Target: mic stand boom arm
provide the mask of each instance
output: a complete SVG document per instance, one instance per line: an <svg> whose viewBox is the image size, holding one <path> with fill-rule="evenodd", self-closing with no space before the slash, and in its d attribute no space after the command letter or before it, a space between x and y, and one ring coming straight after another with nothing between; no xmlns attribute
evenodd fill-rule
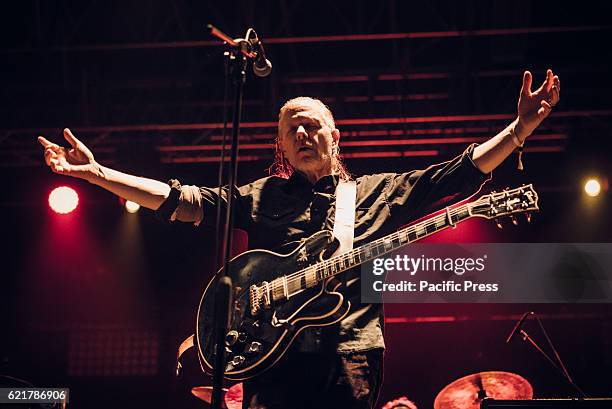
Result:
<svg viewBox="0 0 612 409"><path fill-rule="evenodd" d="M549 345L553 351L560 365L554 362L554 361L529 335L525 330L521 329L519 333L522 340L528 342L548 360L554 368L558 370L561 374L575 390L579 393L581 398L587 398L586 394L585 394L581 388L576 385L569 374L558 353L554 347L551 341L538 316L534 313L532 313L536 318L546 338Z"/></svg>

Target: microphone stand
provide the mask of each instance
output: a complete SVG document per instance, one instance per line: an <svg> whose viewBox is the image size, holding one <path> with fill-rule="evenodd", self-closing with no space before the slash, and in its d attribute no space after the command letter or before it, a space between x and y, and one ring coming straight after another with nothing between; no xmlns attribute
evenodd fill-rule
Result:
<svg viewBox="0 0 612 409"><path fill-rule="evenodd" d="M553 351L560 365L556 364L552 358L545 352L525 330L521 329L519 333L523 341L528 342L548 360L554 368L560 372L561 374L569 383L581 396L581 400L587 398L586 394L582 390L582 389L575 384L568 372L560 357L542 324L538 316L534 312L533 314L536 318L541 329L545 336L550 347Z"/></svg>
<svg viewBox="0 0 612 409"><path fill-rule="evenodd" d="M233 213L233 203L237 173L237 162L239 131L241 116L242 101L244 84L246 80L246 68L248 59L252 59L257 55L251 51L251 45L247 39L234 40L210 24L207 26L211 34L224 41L228 46L228 52L224 53L227 58L234 86L234 94L232 132L231 146L228 173L228 186L223 245L224 258L223 265L223 276L219 279L215 292L215 304L213 332L213 338L215 342L215 355L213 373L213 386L211 408L216 409L222 409L222 384L226 365L225 346L225 340L231 314L232 298L232 281L228 274L230 270L230 260L232 245ZM219 175L223 174L225 154L221 158ZM216 232L216 239L219 239L219 232ZM252 30L247 31L247 38Z"/></svg>

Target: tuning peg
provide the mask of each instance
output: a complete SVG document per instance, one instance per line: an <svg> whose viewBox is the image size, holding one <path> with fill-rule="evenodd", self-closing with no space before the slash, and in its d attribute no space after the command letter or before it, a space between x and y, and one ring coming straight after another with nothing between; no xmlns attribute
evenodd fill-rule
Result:
<svg viewBox="0 0 612 409"><path fill-rule="evenodd" d="M530 213L526 213L525 216L527 223L530 223L531 221L531 215Z"/></svg>
<svg viewBox="0 0 612 409"><path fill-rule="evenodd" d="M500 220L499 219L495 219L496 226L500 229L503 229L503 226Z"/></svg>
<svg viewBox="0 0 612 409"><path fill-rule="evenodd" d="M510 217L513 224L514 226L515 224L515 226L519 224L517 219L513 216Z"/></svg>

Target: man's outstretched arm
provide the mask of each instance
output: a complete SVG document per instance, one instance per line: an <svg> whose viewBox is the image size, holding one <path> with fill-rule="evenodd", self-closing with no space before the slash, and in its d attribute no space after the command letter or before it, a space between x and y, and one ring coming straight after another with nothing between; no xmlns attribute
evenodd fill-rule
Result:
<svg viewBox="0 0 612 409"><path fill-rule="evenodd" d="M553 107L559 102L560 94L560 79L549 69L542 85L535 91L531 92L532 76L530 72L526 71L523 76L523 81L518 103L518 117L507 127L497 135L475 148L472 159L481 172L489 173L503 162L533 132L550 113Z"/></svg>
<svg viewBox="0 0 612 409"><path fill-rule="evenodd" d="M169 194L170 188L167 184L156 180L126 174L103 166L97 163L91 151L66 128L63 136L72 148L65 148L54 143L39 135L38 140L45 149L44 154L46 164L56 173L84 179L109 191L123 198L137 203L149 209L157 210Z"/></svg>

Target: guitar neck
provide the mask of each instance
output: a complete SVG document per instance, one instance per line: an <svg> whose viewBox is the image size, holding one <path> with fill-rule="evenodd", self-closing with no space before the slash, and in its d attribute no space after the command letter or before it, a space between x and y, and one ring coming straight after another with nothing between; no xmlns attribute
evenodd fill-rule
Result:
<svg viewBox="0 0 612 409"><path fill-rule="evenodd" d="M345 253L338 255L312 266L308 270L315 270L316 281L319 282L337 274L355 267L428 236L449 227L453 227L457 224L472 217L472 213L470 203L467 203L454 209L446 208L445 212L429 218L354 249ZM305 274L313 273L304 271Z"/></svg>
<svg viewBox="0 0 612 409"><path fill-rule="evenodd" d="M447 207L446 211L369 243L342 254L330 258L289 275L277 278L268 283L264 292L269 294L269 299L275 301L286 299L299 292L312 287L331 277L414 242L446 228L451 227L473 216L472 210L477 203L467 203L452 209Z"/></svg>

